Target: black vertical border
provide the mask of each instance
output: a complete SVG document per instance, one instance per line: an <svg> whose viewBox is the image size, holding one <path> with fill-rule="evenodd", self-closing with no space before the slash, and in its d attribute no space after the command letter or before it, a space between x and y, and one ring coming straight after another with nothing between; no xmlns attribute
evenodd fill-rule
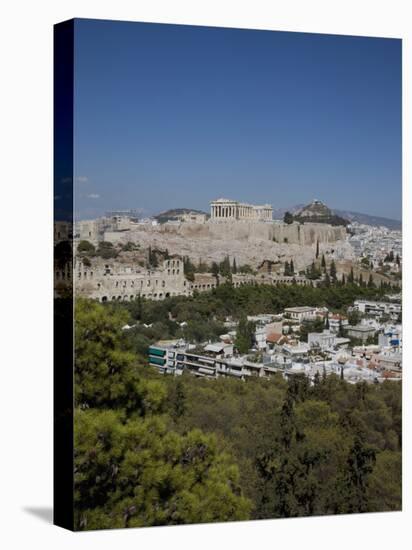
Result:
<svg viewBox="0 0 412 550"><path fill-rule="evenodd" d="M54 25L54 219L54 383L54 502L53 523L74 531L74 452L73 429L73 394L74 390L73 375L73 340L74 336L73 321L73 298L73 160L74 150L73 146L74 60L74 19Z"/></svg>

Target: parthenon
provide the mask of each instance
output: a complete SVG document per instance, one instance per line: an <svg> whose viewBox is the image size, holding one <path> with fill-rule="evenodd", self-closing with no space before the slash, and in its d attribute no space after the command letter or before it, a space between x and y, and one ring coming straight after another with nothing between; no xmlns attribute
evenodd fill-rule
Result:
<svg viewBox="0 0 412 550"><path fill-rule="evenodd" d="M253 205L228 199L221 198L211 202L211 220L220 221L245 220L246 221L272 221L272 214L273 210L271 205L267 204L263 205Z"/></svg>

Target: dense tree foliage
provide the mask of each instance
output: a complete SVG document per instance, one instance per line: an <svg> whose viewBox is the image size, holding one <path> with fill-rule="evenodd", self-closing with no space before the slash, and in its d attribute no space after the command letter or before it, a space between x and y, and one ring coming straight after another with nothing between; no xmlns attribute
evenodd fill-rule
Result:
<svg viewBox="0 0 412 550"><path fill-rule="evenodd" d="M204 434L200 429L189 429L179 433L170 429L170 423L185 414L183 388L175 387L175 409L167 414L167 387L163 380L145 375L147 371L139 365L138 355L133 354L121 328L130 317L126 311L105 308L94 302L79 299L76 304L75 423L75 519L77 529L89 529L234 520L248 519L252 503L242 495L239 483L239 470L230 454L225 451L213 434Z"/></svg>
<svg viewBox="0 0 412 550"><path fill-rule="evenodd" d="M111 242L105 241L100 241L96 250L95 254L100 257L104 259L110 259L115 258L118 256L118 252Z"/></svg>
<svg viewBox="0 0 412 550"><path fill-rule="evenodd" d="M374 385L363 383L351 385L337 376L316 376L312 385L304 375L296 375L286 382L279 374L269 380L256 378L245 381L222 378L215 380L199 379L187 374L177 378L160 375L147 364L144 355L148 344L168 331L179 335L188 327L180 327L179 320L195 315L195 323L220 322L215 318L230 314L237 315L244 325L246 337L249 326L244 315L254 300L262 310L265 298L281 309L291 303L311 303L313 292L325 302L338 299L345 304L352 287L323 289L288 287L281 288L246 287L235 290L223 284L207 300L201 295L185 300L178 297L160 302L142 302L103 305L80 299L76 303L75 490L76 528L83 529L153 525L357 512L401 509L401 459L402 437L401 384L390 382ZM138 317L152 326L121 329ZM360 292L370 293L371 289L353 286Z"/></svg>
<svg viewBox="0 0 412 550"><path fill-rule="evenodd" d="M77 251L80 255L81 254L85 253L89 255L93 255L95 252L95 246L90 242L86 240L81 240L78 245L77 247Z"/></svg>
<svg viewBox="0 0 412 550"><path fill-rule="evenodd" d="M159 416L127 419L122 413L111 410L91 410L77 412L75 418L75 446L76 466L75 479L76 515L78 527L88 529L194 523L247 519L250 511L250 502L240 495L238 468L234 465L229 454L219 451L216 439L213 435L205 435L199 430L191 430L183 435L168 430L166 422Z"/></svg>
<svg viewBox="0 0 412 550"><path fill-rule="evenodd" d="M178 431L196 427L215 434L237 458L241 474L240 483L244 493L253 503L252 518L263 518L389 510L399 510L401 506L401 385L388 382L379 385L350 385L336 376L320 377L311 386L306 377L296 376L287 383L277 376L270 381L255 379L243 383L230 379L219 379L213 382L196 379L189 375L179 379L185 399L184 413L175 418L174 425ZM169 395L168 406L172 412L175 405L175 379L168 378Z"/></svg>
<svg viewBox="0 0 412 550"><path fill-rule="evenodd" d="M317 287L294 285L247 285L237 288L223 283L208 293L195 293L192 297L177 296L168 298L162 301L145 300L119 303L116 307L128 309L133 319L140 319L147 323L165 322L172 319L176 322L199 323L207 323L211 321L224 321L227 316L232 316L237 319L247 315L253 315L261 313L281 313L284 308L298 305L307 306L326 306L335 311L344 311L357 299L381 299L389 290L385 288L374 288L360 287L356 284L336 285L331 285L327 288L321 286ZM105 307L115 307L110 304Z"/></svg>

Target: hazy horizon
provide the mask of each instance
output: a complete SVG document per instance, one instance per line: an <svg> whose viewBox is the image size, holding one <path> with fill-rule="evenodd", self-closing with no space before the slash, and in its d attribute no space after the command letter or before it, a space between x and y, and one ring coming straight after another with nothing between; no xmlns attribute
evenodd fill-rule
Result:
<svg viewBox="0 0 412 550"><path fill-rule="evenodd" d="M82 220L91 219L104 216L106 212L117 211L125 211L134 210L139 214L141 218L149 218L157 216L162 213L176 209L184 209L204 212L202 213L210 214L210 206L209 204L203 208L197 208L183 204L178 206L168 207L158 211L151 211L140 206L138 208L131 205L122 207L110 208L109 206L106 210L96 209L94 215L92 210L90 210L90 216L85 215L80 212L76 211L77 216L74 218L77 220ZM326 204L332 211L347 211L354 214L365 215L373 217L378 217L402 223L402 218L390 218L386 216L382 216L371 213L352 210L348 208L344 209ZM295 203L297 204L284 206L280 205L273 207L274 214L277 211L287 211L305 205L304 203ZM253 205L253 201L245 201L234 199L240 202L248 202ZM225 197L223 198L233 199L233 197ZM216 197L213 199L222 198L220 197ZM310 200L307 204L311 202Z"/></svg>

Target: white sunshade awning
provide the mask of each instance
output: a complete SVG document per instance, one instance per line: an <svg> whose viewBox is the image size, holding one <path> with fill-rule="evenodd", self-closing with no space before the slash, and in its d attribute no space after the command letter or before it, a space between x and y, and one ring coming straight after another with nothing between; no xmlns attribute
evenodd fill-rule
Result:
<svg viewBox="0 0 412 550"><path fill-rule="evenodd" d="M205 346L204 350L216 353L222 352L225 346L221 344L207 344L209 345Z"/></svg>

